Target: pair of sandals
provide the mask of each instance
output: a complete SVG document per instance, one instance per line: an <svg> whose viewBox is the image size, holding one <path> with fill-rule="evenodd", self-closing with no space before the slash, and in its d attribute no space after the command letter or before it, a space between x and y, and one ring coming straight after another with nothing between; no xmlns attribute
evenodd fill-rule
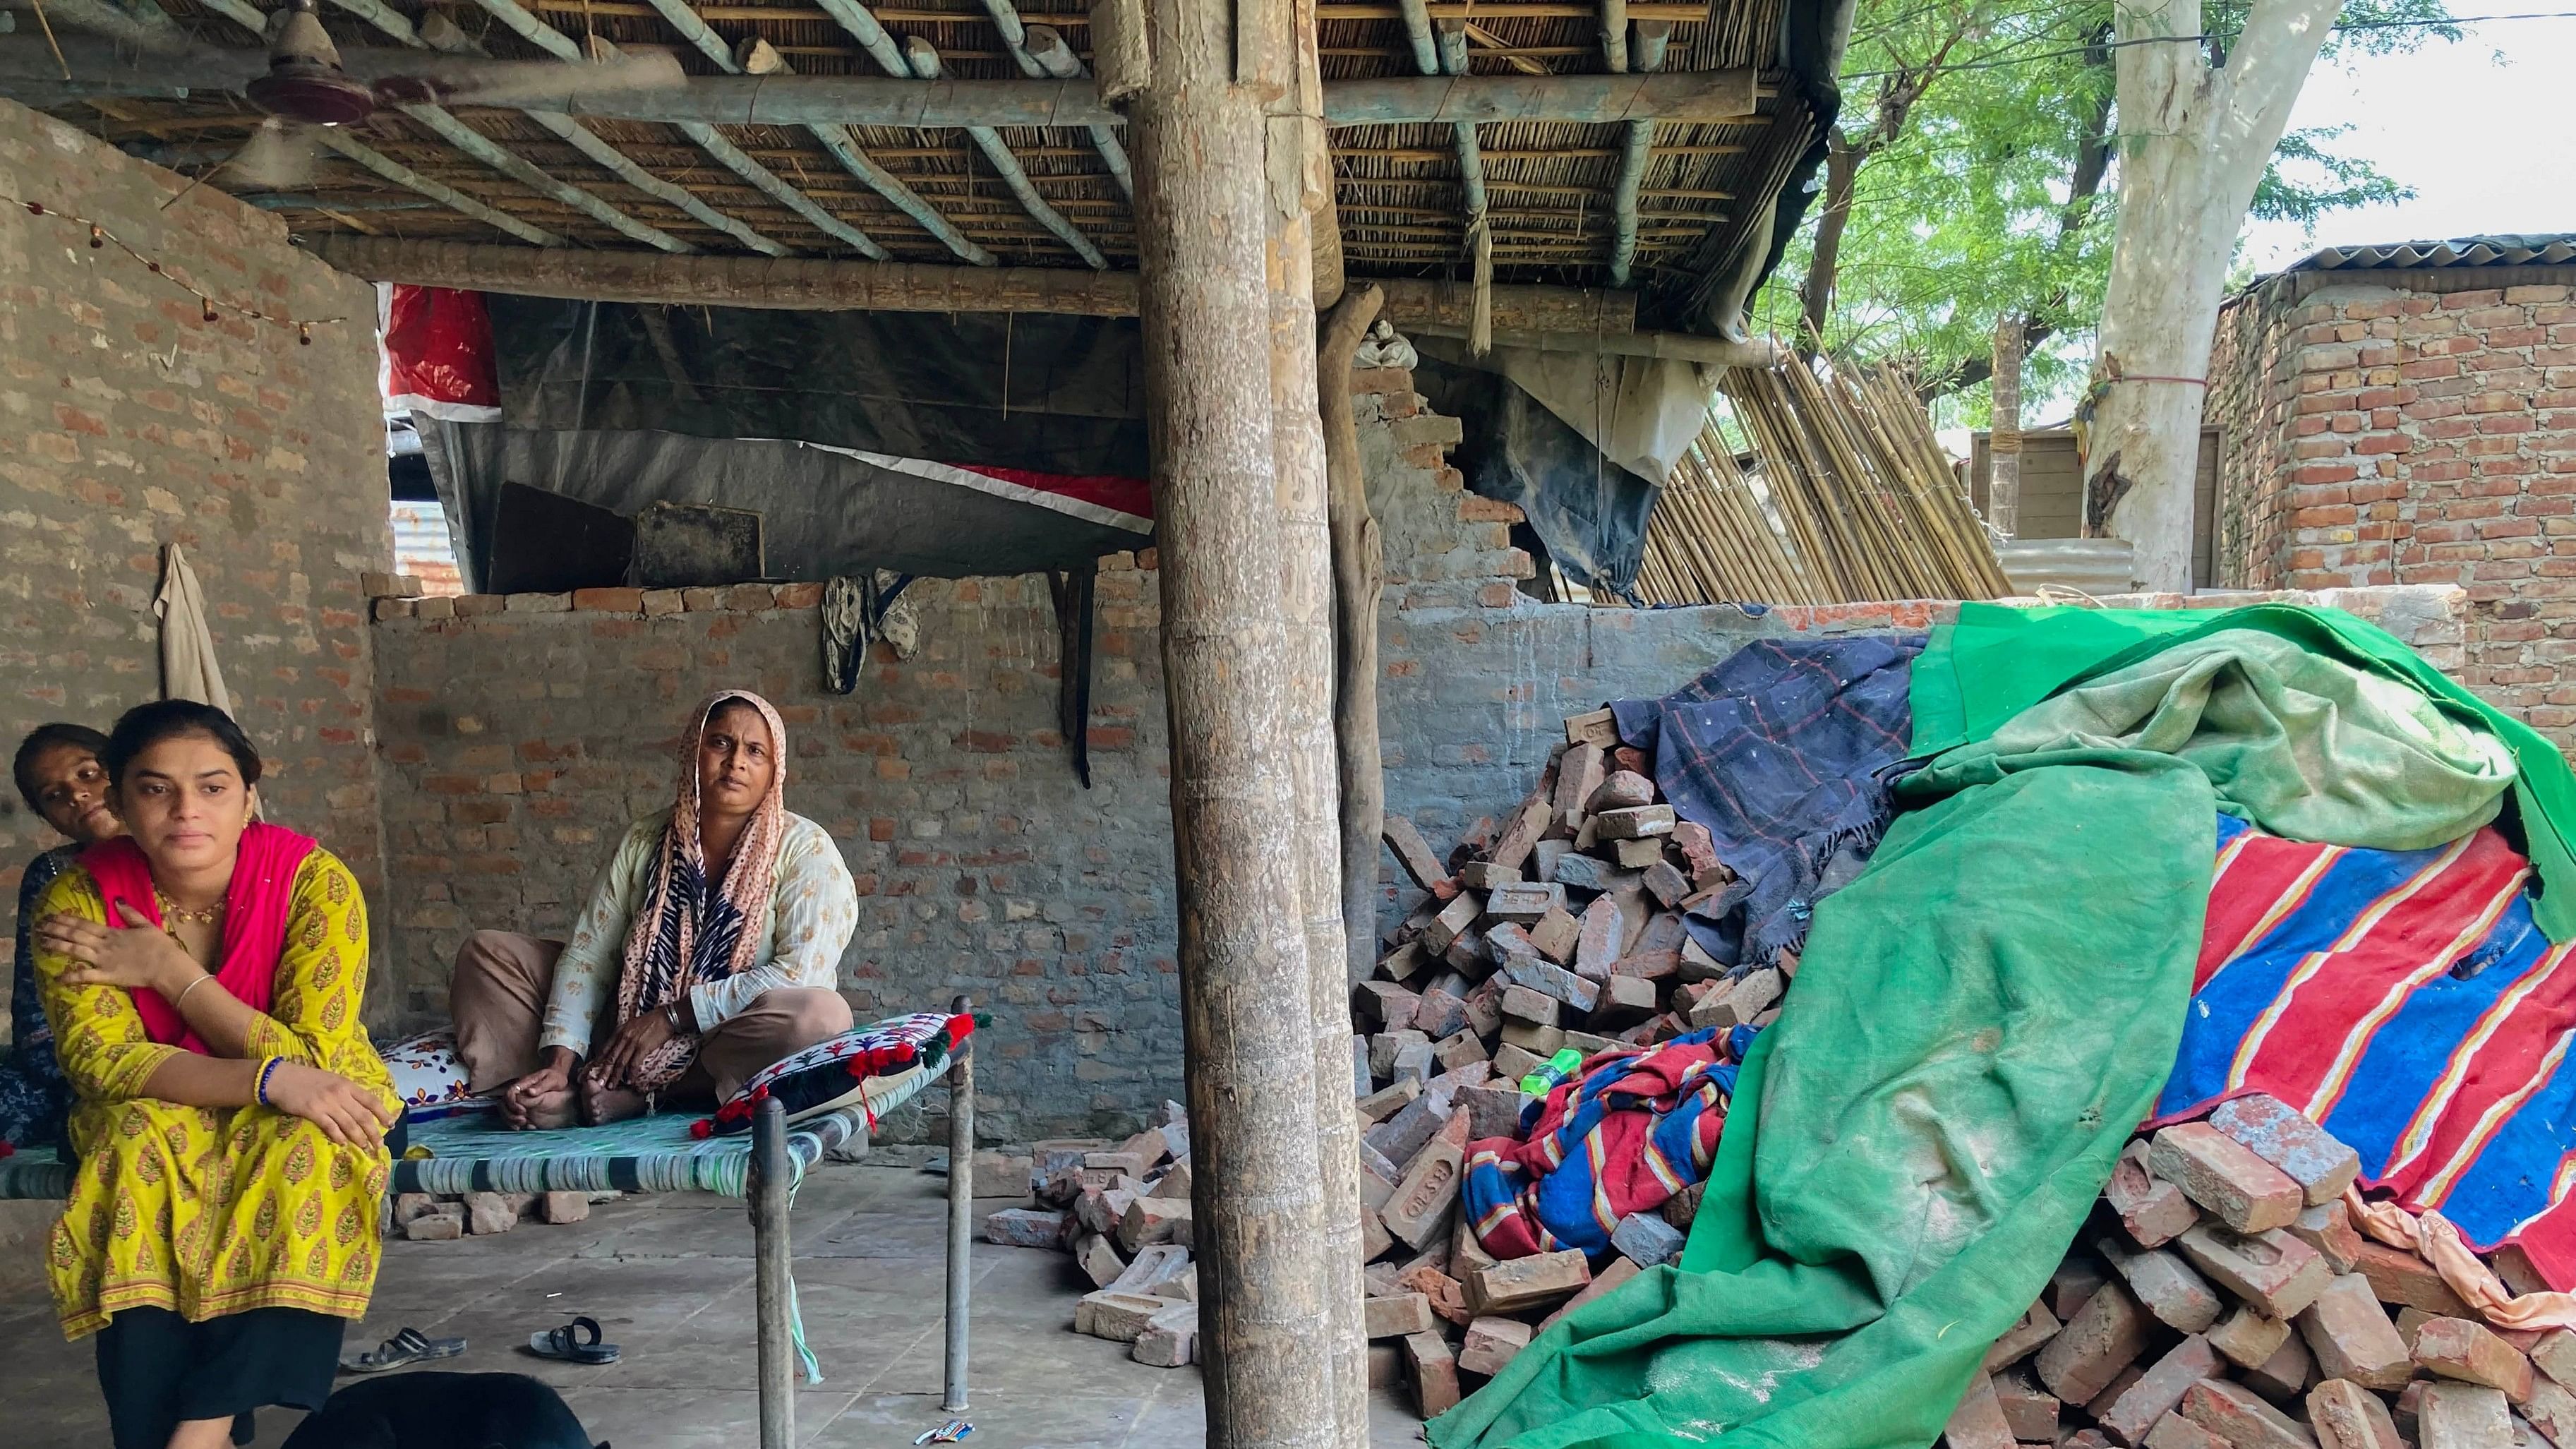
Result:
<svg viewBox="0 0 2576 1449"><path fill-rule="evenodd" d="M345 1355L340 1362L345 1372L378 1373L456 1356L468 1346L464 1337L430 1338L408 1325L374 1349ZM604 1365L619 1362L620 1346L603 1342L603 1329L595 1319L579 1315L563 1326L531 1334L526 1351L537 1357L586 1365Z"/></svg>

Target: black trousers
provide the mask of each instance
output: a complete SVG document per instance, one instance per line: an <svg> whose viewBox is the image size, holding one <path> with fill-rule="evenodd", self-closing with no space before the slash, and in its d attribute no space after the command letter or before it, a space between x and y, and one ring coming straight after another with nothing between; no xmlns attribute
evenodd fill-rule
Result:
<svg viewBox="0 0 2576 1449"><path fill-rule="evenodd" d="M96 1338L97 1369L108 1409L114 1449L162 1449L180 1421L234 1418L234 1443L248 1443L252 1410L271 1405L318 1409L331 1393L346 1320L296 1307L263 1307L193 1324L167 1308L139 1307L118 1311Z"/></svg>

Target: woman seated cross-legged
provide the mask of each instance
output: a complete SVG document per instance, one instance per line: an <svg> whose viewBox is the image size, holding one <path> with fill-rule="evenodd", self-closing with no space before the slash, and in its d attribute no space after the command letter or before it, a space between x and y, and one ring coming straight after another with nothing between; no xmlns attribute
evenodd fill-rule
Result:
<svg viewBox="0 0 2576 1449"><path fill-rule="evenodd" d="M634 823L598 881L568 944L495 930L469 936L456 959L450 999L460 1057L476 1093L500 1092L499 1116L522 1130L620 1120L669 1102L727 1098L763 1066L850 1029L853 1013L836 989L840 956L856 925L855 885L834 841L820 826L783 808L787 752L784 724L770 703L742 690L715 693L693 713L681 740L676 806Z"/></svg>
<svg viewBox="0 0 2576 1449"><path fill-rule="evenodd" d="M260 756L223 711L189 701L161 701L126 712L100 752L127 835L90 846L45 892L33 941L38 982L73 1099L68 1136L78 1164L69 1200L49 1239L48 1275L67 1336L97 1335L97 1363L116 1449L214 1449L232 1435L236 1418L271 1403L317 1409L330 1392L345 1321L364 1315L378 1268L380 1207L391 1164L384 1134L398 1120L399 1102L359 1020L369 957L365 909L351 872L309 838L254 820Z"/></svg>

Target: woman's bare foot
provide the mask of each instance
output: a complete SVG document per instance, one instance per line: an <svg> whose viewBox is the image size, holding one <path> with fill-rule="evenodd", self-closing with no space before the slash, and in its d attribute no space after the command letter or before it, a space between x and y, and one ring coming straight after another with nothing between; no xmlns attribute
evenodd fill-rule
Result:
<svg viewBox="0 0 2576 1449"><path fill-rule="evenodd" d="M629 1087L604 1087L585 1074L580 1086L580 1120L589 1125L601 1125L645 1116L650 1104L646 1095Z"/></svg>
<svg viewBox="0 0 2576 1449"><path fill-rule="evenodd" d="M521 1099L522 1107L517 1120L510 1121L510 1125L521 1130L554 1130L575 1125L579 1119L577 1094L571 1086L529 1095Z"/></svg>

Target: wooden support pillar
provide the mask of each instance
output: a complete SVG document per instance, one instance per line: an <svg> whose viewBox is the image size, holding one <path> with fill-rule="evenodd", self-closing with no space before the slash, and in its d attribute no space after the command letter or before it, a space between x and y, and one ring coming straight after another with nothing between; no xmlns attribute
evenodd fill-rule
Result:
<svg viewBox="0 0 2576 1449"><path fill-rule="evenodd" d="M1267 119L1270 357L1281 608L1287 634L1289 755L1292 763L1300 914L1306 952L1316 1100L1315 1132L1324 1205L1323 1262L1334 1431L1338 1445L1361 1446L1369 1441L1358 1132L1351 1075L1351 1019L1342 908L1338 754L1334 723L1336 640L1326 452L1318 399L1315 228L1330 223L1331 165L1321 117L1323 92L1311 2L1245 8L1282 32L1259 52L1280 59L1280 73L1263 78L1262 92L1276 96Z"/></svg>
<svg viewBox="0 0 2576 1449"><path fill-rule="evenodd" d="M1334 721L1340 779L1339 833L1348 971L1352 980L1365 979L1376 961L1377 881L1385 798L1377 705L1378 611L1385 576L1379 530L1369 510L1350 387L1355 352L1384 304L1382 291L1372 284L1345 296L1322 328L1317 348L1319 411L1326 454L1337 651Z"/></svg>
<svg viewBox="0 0 2576 1449"><path fill-rule="evenodd" d="M1144 373L1154 474L1180 931L1181 976L1201 1293L1206 1443L1214 1449L1339 1445L1325 1283L1325 1196L1315 1123L1317 1098L1288 729L1289 654L1281 608L1266 248L1265 114L1255 87L1235 82L1236 36L1231 0L1147 0L1134 11L1151 31L1147 76L1128 114L1137 190Z"/></svg>

